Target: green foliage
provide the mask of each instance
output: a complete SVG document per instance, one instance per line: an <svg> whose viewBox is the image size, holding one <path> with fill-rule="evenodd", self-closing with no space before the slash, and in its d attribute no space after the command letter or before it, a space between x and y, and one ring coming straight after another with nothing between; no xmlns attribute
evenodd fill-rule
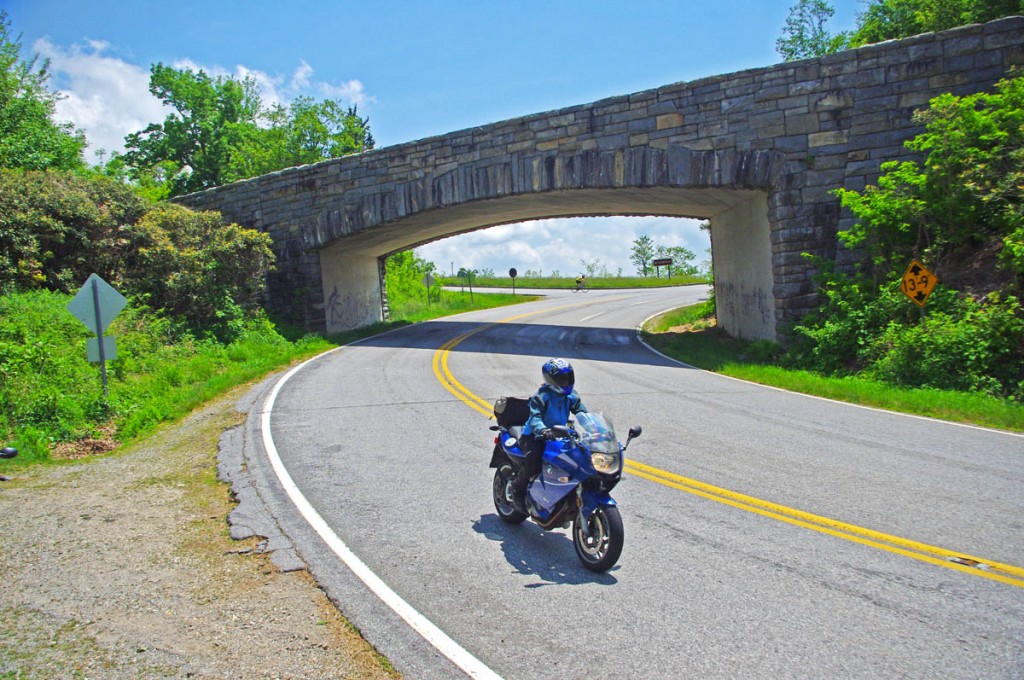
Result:
<svg viewBox="0 0 1024 680"><path fill-rule="evenodd" d="M0 10L0 168L15 168L39 170L53 168L70 170L83 168L82 152L86 142L83 134L67 124L53 122L54 107L58 97L47 89L48 74L48 61L38 65L38 57L34 56L27 61L22 59L20 37L11 39L10 22L5 11Z"/></svg>
<svg viewBox="0 0 1024 680"><path fill-rule="evenodd" d="M173 110L161 124L152 124L142 131L126 137L126 154L110 159L110 173L124 175L143 186L158 187L171 197L298 165L312 163L374 148L367 119L359 117L355 107L345 108L335 100L317 102L307 97L296 98L288 108L278 105L267 109L262 102L257 84L253 79L213 78L201 70L177 69L158 63L151 67L150 91Z"/></svg>
<svg viewBox="0 0 1024 680"><path fill-rule="evenodd" d="M944 30L967 24L987 22L1001 17L1024 14L1024 3L1019 0L873 0L858 18L858 27L850 38L851 47L907 37L927 32Z"/></svg>
<svg viewBox="0 0 1024 680"><path fill-rule="evenodd" d="M264 317L249 319L231 343L197 339L174 331L177 322L137 304L127 306L107 332L116 338L118 358L108 364L110 401L104 401L98 367L87 362L85 343L90 334L66 309L70 295L44 290L0 296L0 439L20 448L19 462L47 458L53 445L88 437L111 437L122 442L150 431L158 424L181 417L197 405L235 385L257 377L292 360L328 349L332 345L316 337L304 337L294 342L286 341Z"/></svg>
<svg viewBox="0 0 1024 680"><path fill-rule="evenodd" d="M981 23L1008 16L1024 15L1024 0L870 0L865 10L858 15L855 30L851 33L842 32L832 35L825 26L834 14L834 7L826 0L798 0L790 9L782 35L776 42L776 51L787 61L817 57L854 47L977 23Z"/></svg>
<svg viewBox="0 0 1024 680"><path fill-rule="evenodd" d="M783 32L783 36L776 40L776 50L786 61L790 61L822 56L836 52L846 48L849 37L847 33L830 34L826 28L826 24L834 16L834 8L825 0L799 0L790 9Z"/></svg>
<svg viewBox="0 0 1024 680"><path fill-rule="evenodd" d="M227 340L238 337L247 319L260 311L266 276L273 260L270 237L255 230L243 228L235 224L223 225L219 213L193 211L170 204L162 204L153 208L131 229L137 249L125 268L122 281L126 289L199 332Z"/></svg>
<svg viewBox="0 0 1024 680"><path fill-rule="evenodd" d="M224 226L218 213L197 213L175 205L151 205L122 183L106 177L74 175L66 172L0 170L0 292L41 288L73 293L94 272L126 294L166 311L198 334L211 334L226 340L236 336L243 321L260 309L266 273L273 260L269 236L234 225Z"/></svg>
<svg viewBox="0 0 1024 680"><path fill-rule="evenodd" d="M389 304L393 309L416 302L421 302L425 305L428 301L428 291L423 282L424 277L429 274L436 279L439 277L435 264L422 259L412 250L407 250L390 255L386 261L386 290ZM437 294L431 290L432 297Z"/></svg>
<svg viewBox="0 0 1024 680"><path fill-rule="evenodd" d="M656 247L652 239L647 235L642 235L634 240L631 250L630 260L636 268L637 273L643 276L647 276L650 263L656 252Z"/></svg>
<svg viewBox="0 0 1024 680"><path fill-rule="evenodd" d="M94 271L109 281L115 281L132 249L132 242L125 229L144 215L147 205L126 186L107 178L90 178L59 171L21 171L0 169L0 292L14 288L46 288L68 292L75 289Z"/></svg>
<svg viewBox="0 0 1024 680"><path fill-rule="evenodd" d="M714 305L708 303L677 309L647 321L642 331L644 340L663 353L685 363L741 379L832 399L908 413L1024 432L1024 404L978 392L958 392L947 389L898 387L869 377L848 375L826 376L818 372L783 367L779 365L779 347L765 341L745 342L730 338L713 327Z"/></svg>
<svg viewBox="0 0 1024 680"><path fill-rule="evenodd" d="M1020 257L1024 240L1024 78L1000 81L995 92L963 97L941 95L917 119L925 124L925 132L907 143L908 148L928 154L923 162L886 163L878 183L862 192L838 190L842 203L857 216L857 224L839 236L844 245L866 255L854 272L839 273L821 261L822 306L793 327L795 342L787 360L793 364L833 374L861 374L897 385L973 391L1019 400L1024 399L1024 314L1018 300L1024 289L1024 262ZM899 293L899 281L911 258L924 262L941 280L923 312Z"/></svg>
<svg viewBox="0 0 1024 680"><path fill-rule="evenodd" d="M916 115L915 119L925 124L926 131L907 143L907 148L928 154L923 167L914 162L882 164L883 175L877 186L869 187L862 193L840 190L836 193L858 218L858 223L841 237L847 247L863 247L871 253L874 270L889 271L912 256L921 256L941 268L953 270L987 248L996 253L1003 272L1003 284L1018 294L1024 285L1024 261L1020 257L1019 245L1024 239L1024 78L1018 77L998 82L996 92L960 97L946 94L934 99L929 109Z"/></svg>
<svg viewBox="0 0 1024 680"><path fill-rule="evenodd" d="M668 247L659 245L656 249L654 258L671 258L674 262L666 268L668 276L697 276L698 272L698 268L693 262L696 256L693 252L686 248L681 246L672 246Z"/></svg>

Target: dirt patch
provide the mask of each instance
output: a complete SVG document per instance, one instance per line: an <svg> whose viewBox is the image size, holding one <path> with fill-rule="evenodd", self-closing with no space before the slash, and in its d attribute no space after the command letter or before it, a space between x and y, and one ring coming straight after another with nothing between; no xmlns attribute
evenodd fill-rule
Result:
<svg viewBox="0 0 1024 680"><path fill-rule="evenodd" d="M216 480L217 437L241 418L234 408L237 392L131 448L113 454L6 473L12 480L0 486L0 678L102 677L107 678L187 677L200 678L391 678L398 677L344 619L304 571L282 573L256 548L259 538L231 541L225 518L233 506L227 485Z"/></svg>

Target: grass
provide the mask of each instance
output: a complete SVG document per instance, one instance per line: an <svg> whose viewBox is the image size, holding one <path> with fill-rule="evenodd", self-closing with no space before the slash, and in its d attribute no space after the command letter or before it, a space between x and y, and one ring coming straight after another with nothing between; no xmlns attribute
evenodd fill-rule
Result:
<svg viewBox="0 0 1024 680"><path fill-rule="evenodd" d="M98 366L86 361L85 343L90 334L65 311L69 296L45 291L0 296L0 445L18 447L18 458L0 461L0 473L37 464L61 464L68 458L110 451L121 445L142 439L164 424L177 421L197 407L239 386L338 346L417 321L532 300L532 295L445 293L430 305L400 304L391 312L394 320L327 337L308 335L287 339L267 320L257 320L231 344L174 336L165 320L144 310L126 309L107 332L117 338L117 359L108 363L109 398L103 396Z"/></svg>
<svg viewBox="0 0 1024 680"><path fill-rule="evenodd" d="M774 345L763 341L747 343L729 337L714 327L708 318L713 309L708 303L677 309L649 320L642 330L644 340L660 352L685 363L728 376L792 391L877 408L957 422L1024 433L1024 405L982 394L929 389L906 389L856 377L834 378L806 371L784 368L772 363L779 352Z"/></svg>
<svg viewBox="0 0 1024 680"><path fill-rule="evenodd" d="M438 290L440 299L436 299L432 292L430 305L424 300L406 300L395 304L391 312L391 317L407 324L476 310L493 308L537 300L537 296L507 293L477 293L467 289L463 291Z"/></svg>

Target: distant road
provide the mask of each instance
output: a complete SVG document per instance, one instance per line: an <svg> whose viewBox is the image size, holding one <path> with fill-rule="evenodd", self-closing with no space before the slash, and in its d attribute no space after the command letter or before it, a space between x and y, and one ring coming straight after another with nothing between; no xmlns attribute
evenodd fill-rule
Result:
<svg viewBox="0 0 1024 680"><path fill-rule="evenodd" d="M652 314L701 300L706 287L551 293L545 300L415 324L321 357L293 375L280 389L270 422L273 441L297 487L341 540L405 601L501 678L945 677L1024 678L1024 440L1021 436L871 410L776 390L684 367L650 351L635 339L635 326ZM491 506L490 423L480 410L499 395L530 395L540 382L540 365L551 355L571 359L586 406L608 413L622 432L639 422L645 434L630 447L628 472L615 492L626 528L625 549L616 568L602 576L579 567L567 532L502 524ZM461 677L461 673L367 590L293 511L272 482L265 482L282 525L297 542L315 577L360 630L409 677Z"/></svg>

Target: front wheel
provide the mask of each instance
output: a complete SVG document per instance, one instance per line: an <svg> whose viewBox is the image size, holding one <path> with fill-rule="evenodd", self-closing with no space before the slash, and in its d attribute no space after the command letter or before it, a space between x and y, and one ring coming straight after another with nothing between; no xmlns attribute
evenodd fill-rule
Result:
<svg viewBox="0 0 1024 680"><path fill-rule="evenodd" d="M587 526L584 527L578 514L573 526L573 540L576 553L584 567L594 572L605 572L616 563L622 551L624 540L624 530L620 514L616 506L600 506L586 518Z"/></svg>
<svg viewBox="0 0 1024 680"><path fill-rule="evenodd" d="M516 524L522 523L526 519L527 515L517 510L509 499L511 483L515 473L511 464L506 462L499 465L495 472L492 488L492 493L494 504L498 515L505 523Z"/></svg>

